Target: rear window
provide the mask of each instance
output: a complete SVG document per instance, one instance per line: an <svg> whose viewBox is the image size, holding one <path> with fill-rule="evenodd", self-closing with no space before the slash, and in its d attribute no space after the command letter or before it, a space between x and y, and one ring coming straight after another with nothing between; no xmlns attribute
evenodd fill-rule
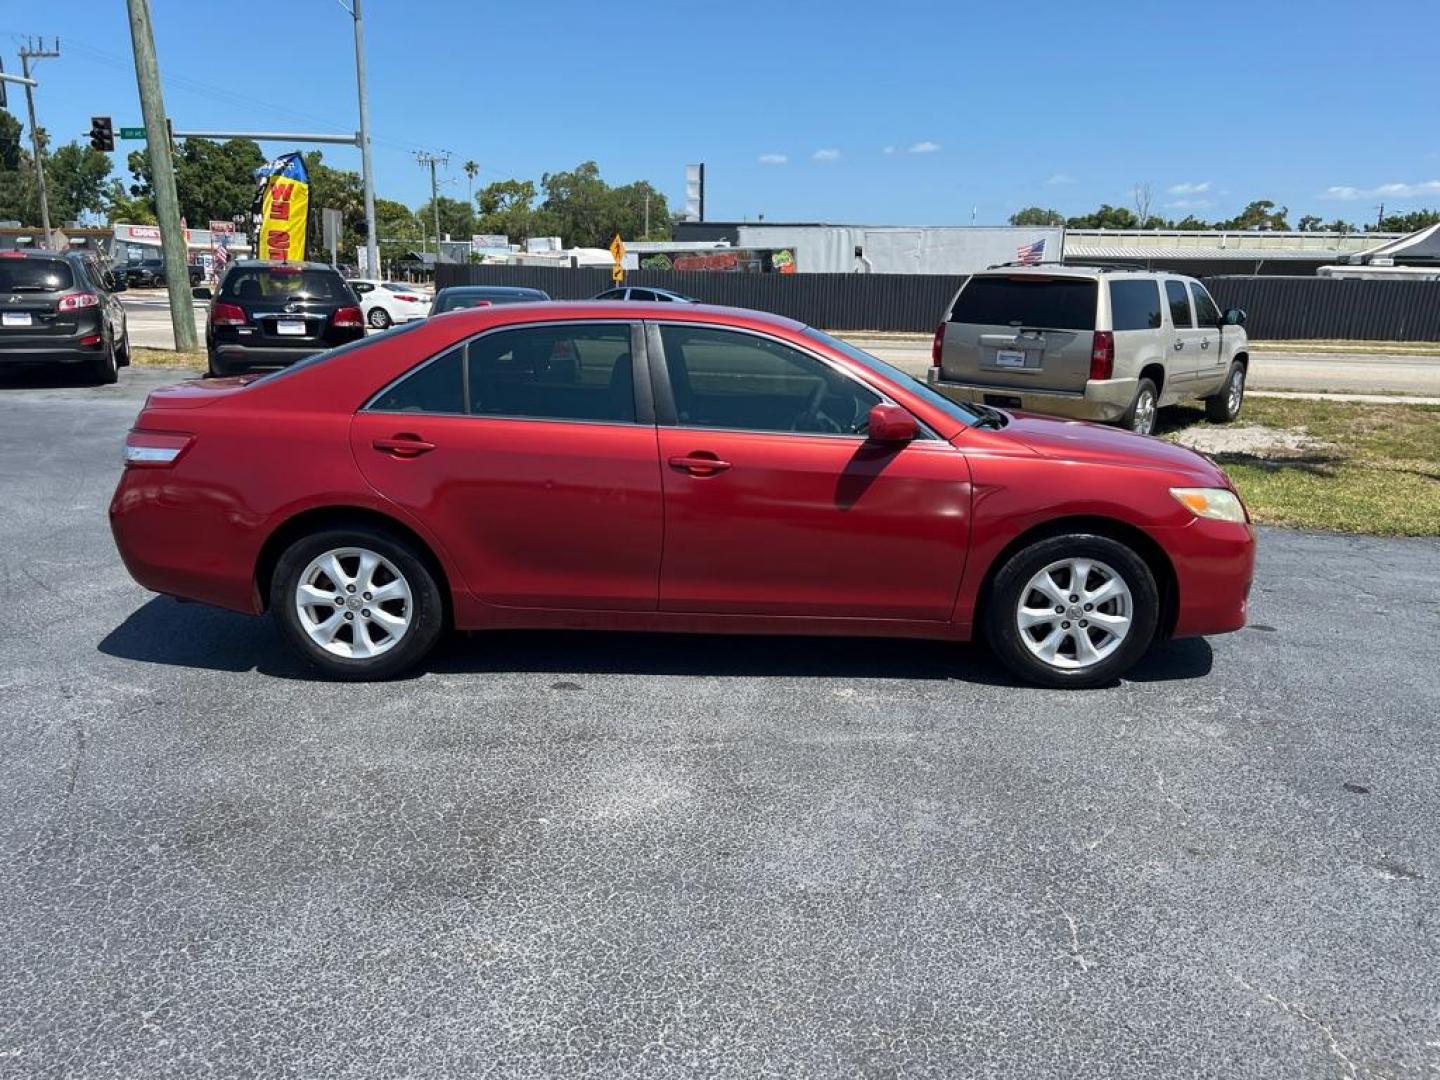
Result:
<svg viewBox="0 0 1440 1080"><path fill-rule="evenodd" d="M1158 282L1154 280L1125 280L1109 282L1113 327L1115 331L1159 329L1162 324L1162 307Z"/></svg>
<svg viewBox="0 0 1440 1080"><path fill-rule="evenodd" d="M1079 330L1093 330L1095 326L1096 283L1093 279L1068 278L977 276L971 279L958 296L950 318L951 322L980 325Z"/></svg>
<svg viewBox="0 0 1440 1080"><path fill-rule="evenodd" d="M288 270L280 268L246 268L233 271L226 278L220 295L224 298L246 300L282 300L298 299L343 301L351 298L349 289L337 273L320 270Z"/></svg>
<svg viewBox="0 0 1440 1080"><path fill-rule="evenodd" d="M70 266L66 261L59 259L0 258L0 292L59 292L73 287L74 281Z"/></svg>
<svg viewBox="0 0 1440 1080"><path fill-rule="evenodd" d="M462 292L446 290L438 299L438 313L442 313L486 304L493 305L521 302L530 302L547 299L546 295L537 291L517 292L495 290L467 291Z"/></svg>

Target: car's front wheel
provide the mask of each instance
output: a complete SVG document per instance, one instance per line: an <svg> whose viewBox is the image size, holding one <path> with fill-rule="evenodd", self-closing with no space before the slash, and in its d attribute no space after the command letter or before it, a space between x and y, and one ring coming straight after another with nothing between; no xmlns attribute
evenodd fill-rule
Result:
<svg viewBox="0 0 1440 1080"><path fill-rule="evenodd" d="M994 650L1009 669L1025 681L1056 688L1083 688L1108 684L1129 669L1151 644L1159 616L1159 591L1153 574L1144 560L1129 547L1104 535L1077 533L1045 538L1015 553L996 574L986 606L985 632Z"/></svg>
<svg viewBox="0 0 1440 1080"><path fill-rule="evenodd" d="M436 579L419 553L397 537L374 527L359 525L319 532L296 541L279 557L272 579L270 606L288 638L310 662L331 677L350 680L389 679L418 663L433 647L442 633L444 622L442 597Z"/></svg>
<svg viewBox="0 0 1440 1080"><path fill-rule="evenodd" d="M372 308L368 316L368 322L371 327L382 330L388 328L392 323L391 316L382 308L376 307Z"/></svg>
<svg viewBox="0 0 1440 1080"><path fill-rule="evenodd" d="M1241 363L1232 363L1225 382L1218 393L1204 399L1207 419L1216 423L1229 423L1239 416L1244 400L1246 369Z"/></svg>

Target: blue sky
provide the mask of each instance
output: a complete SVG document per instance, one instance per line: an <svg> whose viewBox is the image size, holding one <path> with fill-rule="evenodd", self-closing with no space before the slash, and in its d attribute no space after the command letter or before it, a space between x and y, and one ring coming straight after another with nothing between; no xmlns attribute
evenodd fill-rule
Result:
<svg viewBox="0 0 1440 1080"><path fill-rule="evenodd" d="M1390 211L1440 205L1440 0L1219 0L1182 4L1117 0L989 3L984 0L783 0L631 5L563 0L366 0L366 30L378 190L414 205L428 197L428 180L409 151L421 147L453 154L446 194L464 196L469 186L458 165L469 157L482 164L481 182L563 169L593 158L611 183L648 178L680 205L685 162L707 162L707 217L920 224L999 222L1017 207L1038 204L1077 214L1104 202L1126 203L1136 182L1150 182L1157 211L1167 216L1229 216L1250 198L1267 197L1300 213L1369 221L1382 200ZM151 0L167 106L177 127L346 131L357 126L350 20L334 0ZM87 133L90 114L112 114L117 127L140 123L124 0L53 3L0 0L6 70L16 71L19 35L60 35L63 57L40 64L39 121L62 141ZM326 160L358 169L358 150L329 148ZM246 10L264 25L245 26Z"/></svg>

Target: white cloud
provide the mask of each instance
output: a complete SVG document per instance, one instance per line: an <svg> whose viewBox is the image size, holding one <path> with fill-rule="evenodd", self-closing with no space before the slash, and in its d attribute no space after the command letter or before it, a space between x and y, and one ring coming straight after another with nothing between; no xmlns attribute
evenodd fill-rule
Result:
<svg viewBox="0 0 1440 1080"><path fill-rule="evenodd" d="M1201 194L1208 192L1212 189L1212 182L1208 181L1200 182L1183 182L1172 185L1166 189L1168 194L1180 196L1185 196Z"/></svg>
<svg viewBox="0 0 1440 1080"><path fill-rule="evenodd" d="M815 151L812 156L815 161L822 162L833 162L839 160L841 154L839 150L835 148L823 148Z"/></svg>
<svg viewBox="0 0 1440 1080"><path fill-rule="evenodd" d="M941 148L939 143L928 140L923 140L912 145L908 148L908 152L914 154L926 154L936 152Z"/></svg>
<svg viewBox="0 0 1440 1080"><path fill-rule="evenodd" d="M884 154L894 154L897 150L896 146L892 145L887 145L884 149Z"/></svg>
<svg viewBox="0 0 1440 1080"><path fill-rule="evenodd" d="M1440 180L1430 180L1417 183L1392 182L1372 188L1358 188L1350 186L1331 186L1320 196L1327 199L1348 200L1376 198L1408 199L1440 196Z"/></svg>
<svg viewBox="0 0 1440 1080"><path fill-rule="evenodd" d="M762 164L771 165L783 165L788 163L788 155L781 153L764 153L758 156L757 161Z"/></svg>
<svg viewBox="0 0 1440 1080"><path fill-rule="evenodd" d="M1195 199L1181 198L1170 201L1165 204L1166 208L1183 209L1201 209L1210 207L1214 205L1213 201L1209 199Z"/></svg>
<svg viewBox="0 0 1440 1080"><path fill-rule="evenodd" d="M1072 176L1063 172L1058 172L1051 175L1044 183L1051 186L1062 185L1077 183L1076 179Z"/></svg>

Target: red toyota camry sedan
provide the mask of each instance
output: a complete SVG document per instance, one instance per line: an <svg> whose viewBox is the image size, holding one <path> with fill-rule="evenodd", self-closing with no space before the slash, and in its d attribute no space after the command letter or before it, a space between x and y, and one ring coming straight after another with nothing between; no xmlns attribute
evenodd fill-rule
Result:
<svg viewBox="0 0 1440 1080"><path fill-rule="evenodd" d="M1256 535L1228 477L1207 458L1159 440L1109 428L956 404L873 356L794 321L750 311L693 305L582 302L498 306L457 311L344 346L268 375L192 382L152 393L126 443L124 472L109 512L126 567L148 589L253 614L272 613L296 649L334 678L381 679L418 664L445 630L530 627L927 637L963 641L982 633L1012 672L1038 685L1080 687L1114 681L1158 638L1228 632L1244 626Z"/></svg>

